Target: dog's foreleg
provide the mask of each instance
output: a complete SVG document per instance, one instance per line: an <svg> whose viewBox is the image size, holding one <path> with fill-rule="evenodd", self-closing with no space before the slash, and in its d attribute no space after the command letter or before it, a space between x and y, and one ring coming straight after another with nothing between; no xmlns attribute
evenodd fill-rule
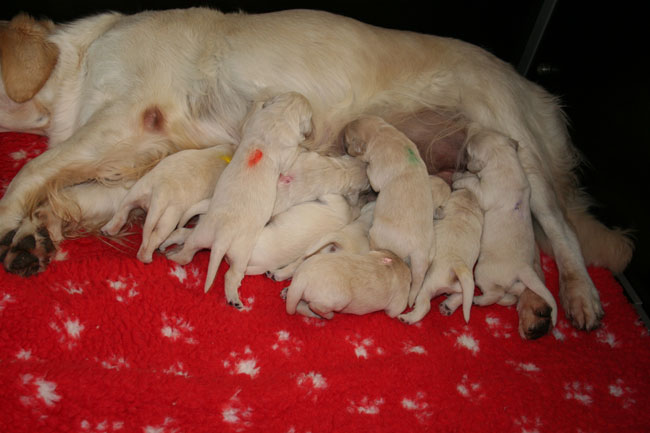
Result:
<svg viewBox="0 0 650 433"><path fill-rule="evenodd" d="M397 316L399 320L405 323L409 324L413 324L419 321L426 316L429 312L431 308L431 291L427 289L423 286L416 298L413 310L407 313L401 314Z"/></svg>

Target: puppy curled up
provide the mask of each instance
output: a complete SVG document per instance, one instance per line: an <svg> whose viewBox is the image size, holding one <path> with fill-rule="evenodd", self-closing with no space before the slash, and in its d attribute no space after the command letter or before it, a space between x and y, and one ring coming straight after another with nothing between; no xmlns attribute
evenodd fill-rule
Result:
<svg viewBox="0 0 650 433"><path fill-rule="evenodd" d="M302 256L285 266L267 272L267 276L276 281L282 281L290 278L299 266L308 258L315 254L324 253L332 253L341 251L349 253L364 254L370 252L368 233L373 217L375 202L373 201L365 204L361 209L359 216L351 222L338 230L326 234L311 245Z"/></svg>
<svg viewBox="0 0 650 433"><path fill-rule="evenodd" d="M541 297L551 308L551 319L554 326L557 319L557 303L534 269L536 251L530 206L530 186L519 160L517 142L496 132L483 130L473 134L467 144L468 163L467 167L471 174L461 176L454 181L453 188L465 188L474 194L484 212L484 225L481 237L480 252L474 273L476 283L483 294L474 298L474 305L489 305L495 303L506 305L514 304L526 287ZM520 325L520 334L525 338Z"/></svg>
<svg viewBox="0 0 650 433"><path fill-rule="evenodd" d="M374 191L378 192L372 225L369 233L371 249L386 249L394 252L405 261L409 262L412 274L411 291L419 291L431 259L434 236L432 223L434 212L431 185L426 166L422 160L414 143L402 133L378 116L363 116L345 126L343 133L344 141L347 153L368 163L367 176Z"/></svg>
<svg viewBox="0 0 650 433"><path fill-rule="evenodd" d="M306 260L297 270L289 287L285 289L287 313L292 315L297 312L306 316L330 319L337 313L344 313L361 315L384 310L389 317L395 317L406 308L411 279L411 274L407 265L393 252L386 250L377 250L362 254L340 252L332 254L316 254Z"/></svg>
<svg viewBox="0 0 650 433"><path fill-rule="evenodd" d="M227 256L230 266L225 276L225 291L227 303L239 309L243 308L238 291L256 242L262 230L271 217L275 201L278 178L294 161L300 151L299 146L311 131L311 107L306 98L294 91L275 96L263 103L257 103L242 127L242 139L233 156L232 160L224 170L217 184L208 209L188 236L181 248L167 253L170 259L180 264L188 264L198 250L212 248L204 290L208 292L223 258Z"/></svg>

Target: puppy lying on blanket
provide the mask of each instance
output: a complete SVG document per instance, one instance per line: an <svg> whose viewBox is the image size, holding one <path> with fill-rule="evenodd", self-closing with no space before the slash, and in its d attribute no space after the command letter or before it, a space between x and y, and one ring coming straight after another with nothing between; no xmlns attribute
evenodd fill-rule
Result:
<svg viewBox="0 0 650 433"><path fill-rule="evenodd" d="M367 174L373 190L379 193L376 203L372 226L369 233L371 249L387 249L394 252L404 260L409 262L412 274L411 291L419 291L431 258L434 245L433 221L434 211L430 180L426 167L419 154L416 146L402 133L379 117L373 116L364 116L346 125L344 132L344 141L348 154L355 156L368 163Z"/></svg>
<svg viewBox="0 0 650 433"><path fill-rule="evenodd" d="M244 276L254 247L262 230L271 217L275 201L278 176L292 164L299 152L299 145L311 131L311 109L308 101L300 94L290 92L279 95L259 104L244 124L242 131L242 139L231 161L224 170L217 184L207 213L202 216L180 250L167 254L170 259L180 264L188 264L199 249L211 248L209 267L204 288L206 292L210 289L222 259L227 256L230 266L225 276L225 291L227 303L239 309L243 307L239 298L238 289Z"/></svg>
<svg viewBox="0 0 650 433"><path fill-rule="evenodd" d="M307 259L297 270L290 285L286 290L286 312L292 315L298 312L303 315L331 319L335 313L364 314L384 310L389 317L395 317L406 308L411 276L408 266L396 254L386 250L375 250L362 255L343 252L328 254L317 254Z"/></svg>
<svg viewBox="0 0 650 433"><path fill-rule="evenodd" d="M444 207L444 218L434 221L436 248L432 264L428 271L421 289L415 301L415 307L411 312L400 315L399 319L406 323L412 324L422 319L430 311L432 299L443 293L451 295L440 305L440 311L446 315L452 314L459 305L463 305L463 314L465 321L469 321L475 285L473 275L473 268L479 254L483 221L483 213L473 193L466 189L459 189L452 192Z"/></svg>
<svg viewBox="0 0 650 433"><path fill-rule="evenodd" d="M150 171L137 181L123 200L113 218L101 230L108 235L116 235L127 221L130 211L137 207L148 211L143 228L141 245L137 255L138 259L145 263L151 262L153 253L168 237L181 221L183 223L184 214L197 203L212 196L218 179L231 157L233 150L230 145L218 145L213 147L199 150L185 150L166 157Z"/></svg>
<svg viewBox="0 0 650 433"><path fill-rule="evenodd" d="M369 238L369 230L372 223L375 205L374 200L364 205L356 219L338 230L326 234L315 242L305 251L304 255L285 266L265 273L268 277L276 281L282 281L291 278L296 269L308 258L315 254L323 252L331 253L339 251L355 254L365 254L370 251Z"/></svg>
<svg viewBox="0 0 650 433"><path fill-rule="evenodd" d="M543 299L552 308L551 317L554 326L557 319L557 305L552 295L542 282L534 269L536 249L534 238L530 207L530 186L520 163L517 152L518 144L514 141L497 133L482 130L471 137L467 145L468 163L467 168L473 175L463 176L453 182L454 188L465 188L474 194L484 212L484 226L481 237L480 252L474 273L476 283L483 294L474 298L475 305L489 305L495 303L506 305L514 304L525 288L529 288Z"/></svg>

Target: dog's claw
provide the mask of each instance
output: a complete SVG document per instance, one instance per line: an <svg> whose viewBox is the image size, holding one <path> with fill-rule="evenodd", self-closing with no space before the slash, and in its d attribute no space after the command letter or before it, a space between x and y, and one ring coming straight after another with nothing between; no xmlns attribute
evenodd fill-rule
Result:
<svg viewBox="0 0 650 433"><path fill-rule="evenodd" d="M241 310L243 309L243 305L239 302L235 301L228 301L228 305L229 305L239 310Z"/></svg>

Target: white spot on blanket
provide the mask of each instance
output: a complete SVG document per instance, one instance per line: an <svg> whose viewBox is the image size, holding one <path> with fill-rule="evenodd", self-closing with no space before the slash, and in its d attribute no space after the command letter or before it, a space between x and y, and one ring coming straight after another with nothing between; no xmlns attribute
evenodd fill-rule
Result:
<svg viewBox="0 0 650 433"><path fill-rule="evenodd" d="M587 406L592 403L592 398L590 394L594 391L592 386L588 384L584 384L577 382L567 383L564 385L565 395L565 399L569 400L573 399Z"/></svg>
<svg viewBox="0 0 650 433"><path fill-rule="evenodd" d="M298 385L302 387L303 386L307 386L309 383L313 389L323 389L327 388L327 382L325 378L321 374L313 372L306 373L308 374L303 373L298 376L297 381Z"/></svg>
<svg viewBox="0 0 650 433"><path fill-rule="evenodd" d="M187 278L187 273L183 266L176 264L174 268L170 271L170 274L178 279L180 283L184 283L184 282Z"/></svg>
<svg viewBox="0 0 650 433"><path fill-rule="evenodd" d="M37 399L43 402L48 407L52 407L61 400L61 396L56 393L56 383L39 378L34 379L34 376L30 374L25 374L21 376L21 383L29 390L29 389L33 390L35 397L22 395L19 399L23 405L28 407L36 405Z"/></svg>
<svg viewBox="0 0 650 433"><path fill-rule="evenodd" d="M7 304L16 302L15 298L12 297L11 294L5 293L4 292L0 298L0 313L5 309Z"/></svg>
<svg viewBox="0 0 650 433"><path fill-rule="evenodd" d="M349 336L346 336L346 341L351 344L354 348L354 352L357 358L369 359L369 352L374 344L373 338L366 338L362 339L358 334L353 337ZM375 349L375 354L381 355L385 352L383 350L380 346Z"/></svg>
<svg viewBox="0 0 650 433"><path fill-rule="evenodd" d="M10 153L9 156L15 161L20 161L28 157L26 150L20 150Z"/></svg>
<svg viewBox="0 0 650 433"><path fill-rule="evenodd" d="M621 403L621 404L624 409L628 409L637 402L629 396L636 391L631 388L625 385L623 379L617 379L615 383L608 386L610 395L617 398Z"/></svg>
<svg viewBox="0 0 650 433"><path fill-rule="evenodd" d="M354 401L350 401L349 405L347 409L349 413L356 413L368 415L377 415L380 411L380 406L384 404L384 398L377 398L371 401L367 396L364 396L359 403L355 403Z"/></svg>
<svg viewBox="0 0 650 433"><path fill-rule="evenodd" d="M240 427L239 431L251 426L252 408L244 405L241 401L238 396L241 390L237 390L233 396L229 400L222 408L222 417L224 422L228 424L236 424Z"/></svg>
<svg viewBox="0 0 650 433"><path fill-rule="evenodd" d="M80 321L79 319L67 316L63 310L57 305L55 308L55 316L58 320L50 322L49 326L59 335L59 343L65 346L70 350L76 347L83 331L85 327Z"/></svg>
<svg viewBox="0 0 650 433"><path fill-rule="evenodd" d="M479 345L478 341L474 339L471 335L467 334L462 334L456 338L456 345L468 349L475 356L479 351Z"/></svg>
<svg viewBox="0 0 650 433"><path fill-rule="evenodd" d="M239 374L244 374L254 378L259 374L260 369L257 365L257 360L252 355L250 347L246 346L243 355L233 351L229 354L229 358L223 361L224 368L230 369L230 375Z"/></svg>
<svg viewBox="0 0 650 433"><path fill-rule="evenodd" d="M459 394L464 397L469 399L472 401L476 401L481 399L486 396L482 391L481 383L477 382L471 382L467 374L465 374L460 382L456 388Z"/></svg>
<svg viewBox="0 0 650 433"><path fill-rule="evenodd" d="M403 348L403 352L407 354L416 354L423 355L427 354L427 352L425 348L421 346L418 346L414 345L410 342L405 342Z"/></svg>
<svg viewBox="0 0 650 433"><path fill-rule="evenodd" d="M163 325L161 328L161 333L164 337L168 338L174 342L180 340L188 344L198 344L197 340L190 334L194 331L194 327L187 321L184 318L175 316L169 317L163 312L161 315Z"/></svg>
<svg viewBox="0 0 650 433"><path fill-rule="evenodd" d="M532 363L528 363L518 362L511 360L507 360L506 363L507 364L515 368L516 371L527 373L535 373L540 371L540 368L536 366L536 365Z"/></svg>
<svg viewBox="0 0 650 433"><path fill-rule="evenodd" d="M136 289L138 283L132 279L134 278L130 276L127 278L121 277L116 280L107 280L109 287L115 291L115 296L117 301L122 302L126 302L132 298L138 295L139 293Z"/></svg>
<svg viewBox="0 0 650 433"><path fill-rule="evenodd" d="M535 419L530 419L526 416L522 415L522 416L514 420L514 424L519 428L521 433L540 433L540 430L543 425L539 417L533 418Z"/></svg>
<svg viewBox="0 0 650 433"><path fill-rule="evenodd" d="M28 350L22 349L14 356L18 359L23 360L28 360L31 358L32 354L32 352Z"/></svg>
<svg viewBox="0 0 650 433"><path fill-rule="evenodd" d="M172 426L175 420L167 416L164 420L162 425L154 426L147 426L143 427L143 433L179 433L180 429Z"/></svg>
<svg viewBox="0 0 650 433"><path fill-rule="evenodd" d="M406 410L414 413L417 420L422 424L426 423L433 414L427 402L423 401L427 395L423 392L418 392L415 397L411 398L404 397L401 402L402 407Z"/></svg>
<svg viewBox="0 0 650 433"><path fill-rule="evenodd" d="M612 348L618 347L619 343L613 333L607 331L606 325L602 325L604 326L596 332L598 342L609 345Z"/></svg>

